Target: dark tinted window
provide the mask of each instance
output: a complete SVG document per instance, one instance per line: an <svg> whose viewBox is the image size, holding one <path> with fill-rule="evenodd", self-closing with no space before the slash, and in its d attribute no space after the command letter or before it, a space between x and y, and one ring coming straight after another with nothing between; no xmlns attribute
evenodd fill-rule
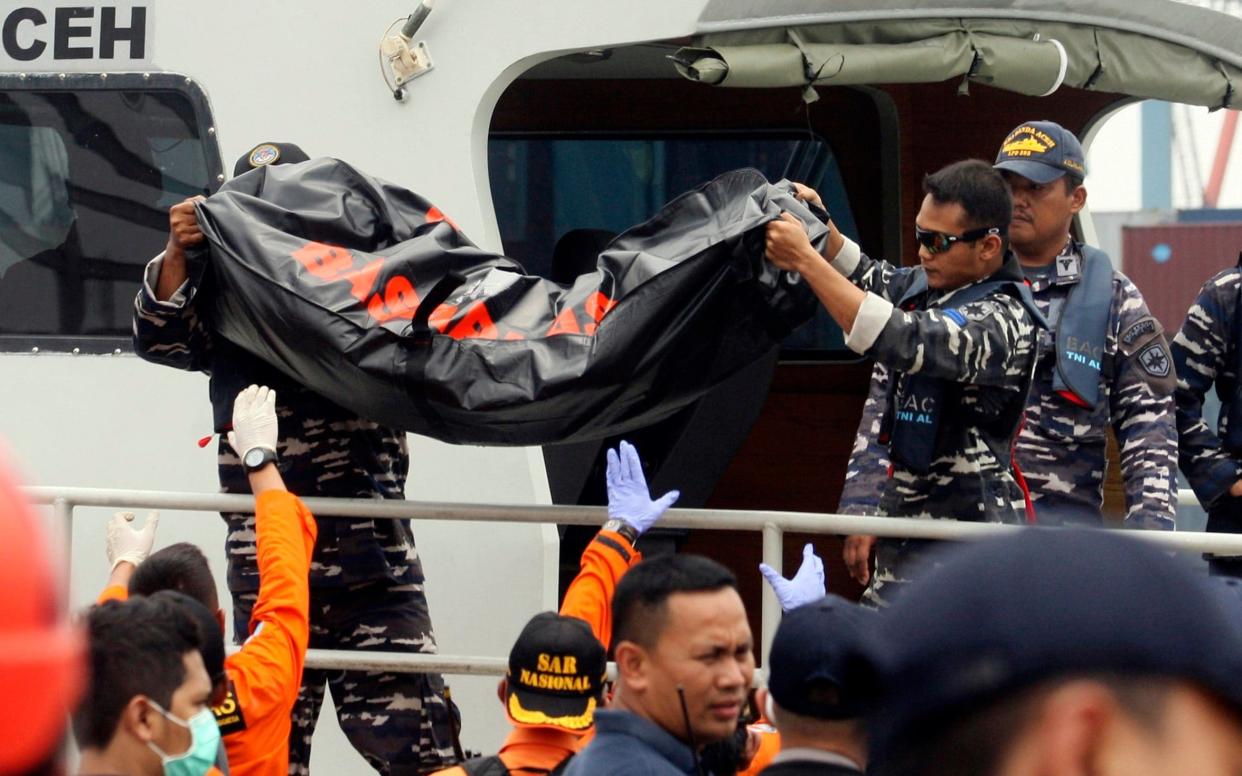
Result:
<svg viewBox="0 0 1242 776"><path fill-rule="evenodd" d="M132 304L145 262L162 249L167 237L167 207L188 196L209 193L211 175L208 152L199 134L206 117L197 117L190 97L176 90L87 89L83 90L0 90L0 335L129 336Z"/></svg>
<svg viewBox="0 0 1242 776"><path fill-rule="evenodd" d="M522 262L528 271L558 280L592 268L589 255L611 236L646 220L666 202L726 171L753 166L773 182L785 178L804 182L818 190L842 231L856 238L857 231L836 158L825 140L805 133L762 132L633 136L493 134L489 142L489 167L492 195L506 254ZM843 348L842 332L821 309L817 317L786 340L786 351L819 352Z"/></svg>

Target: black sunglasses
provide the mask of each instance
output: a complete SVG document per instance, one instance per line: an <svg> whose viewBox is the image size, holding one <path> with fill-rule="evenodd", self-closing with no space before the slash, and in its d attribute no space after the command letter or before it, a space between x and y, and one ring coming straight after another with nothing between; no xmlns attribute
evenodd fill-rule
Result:
<svg viewBox="0 0 1242 776"><path fill-rule="evenodd" d="M916 241L933 255L949 251L957 242L974 242L989 235L999 235L1002 230L998 227L984 227L968 231L958 236L932 230L926 230L915 226L915 233Z"/></svg>

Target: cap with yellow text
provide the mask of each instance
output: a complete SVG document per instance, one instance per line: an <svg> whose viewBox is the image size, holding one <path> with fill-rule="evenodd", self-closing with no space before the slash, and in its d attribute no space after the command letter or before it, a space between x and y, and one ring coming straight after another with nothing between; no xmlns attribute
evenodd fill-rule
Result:
<svg viewBox="0 0 1242 776"><path fill-rule="evenodd" d="M1075 135L1056 123L1049 121L1035 121L1021 124L1006 137L996 158L994 169L1012 172L1036 183L1045 184L1058 179L1069 173L1083 179L1086 175L1084 151Z"/></svg>
<svg viewBox="0 0 1242 776"><path fill-rule="evenodd" d="M605 650L584 620L548 612L537 615L528 622L512 648L509 659L508 686L505 700L507 715L513 723L524 726L546 726L575 732L588 730L593 724L595 708L601 695L607 667Z"/></svg>

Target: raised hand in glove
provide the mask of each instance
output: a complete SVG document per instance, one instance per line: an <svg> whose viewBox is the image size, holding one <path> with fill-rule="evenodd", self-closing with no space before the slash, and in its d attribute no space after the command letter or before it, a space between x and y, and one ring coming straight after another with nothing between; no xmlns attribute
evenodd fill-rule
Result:
<svg viewBox="0 0 1242 776"><path fill-rule="evenodd" d="M245 456L250 449L261 448L276 452L278 433L278 424L275 409L276 392L265 386L251 385L239 393L235 400L233 416L233 430L228 433L228 441L238 456Z"/></svg>
<svg viewBox="0 0 1242 776"><path fill-rule="evenodd" d="M784 612L788 612L801 606L823 598L826 594L825 576L822 559L816 555L812 543L807 543L803 551L803 561L798 571L792 579L787 580L766 564L760 564L759 569L772 588Z"/></svg>
<svg viewBox="0 0 1242 776"><path fill-rule="evenodd" d="M150 554L159 520L159 512L151 511L141 529L135 530L131 525L135 519L134 512L115 512L107 526L107 556L113 570L122 562L129 562L135 567L141 564Z"/></svg>
<svg viewBox="0 0 1242 776"><path fill-rule="evenodd" d="M636 447L622 440L617 450L609 449L606 454L607 462L606 477L609 518L623 521L630 526L640 535L653 525L657 520L679 497L679 491L671 491L652 502Z"/></svg>

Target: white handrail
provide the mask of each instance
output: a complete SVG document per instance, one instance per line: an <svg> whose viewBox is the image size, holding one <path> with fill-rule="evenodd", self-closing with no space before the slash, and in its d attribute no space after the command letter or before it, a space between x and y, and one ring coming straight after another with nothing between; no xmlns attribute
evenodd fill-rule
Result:
<svg viewBox="0 0 1242 776"><path fill-rule="evenodd" d="M1020 526L947 520L855 516L851 515L749 510L671 509L660 518L661 527L707 530L744 530L762 532L763 560L782 573L783 536L787 532L943 540L975 540L1026 529ZM413 519L455 521L600 525L608 518L605 507L481 504L404 500L307 498L303 501L314 515L360 519ZM24 489L34 503L52 505L65 524L66 535L72 537L73 510L79 506L221 512L251 512L254 499L248 495L43 486ZM407 670L436 670L422 665L444 665L443 673L504 674L504 659L375 652L340 653L312 650L307 654L310 667L360 668L384 664L383 670L399 670L393 666L408 665ZM1188 532L1128 531L1129 535L1176 550L1242 556L1242 534ZM766 665L767 652L780 617L779 605L771 591L764 589L761 612L763 660ZM1178 494L1179 504L1197 504L1191 491L1182 489Z"/></svg>

